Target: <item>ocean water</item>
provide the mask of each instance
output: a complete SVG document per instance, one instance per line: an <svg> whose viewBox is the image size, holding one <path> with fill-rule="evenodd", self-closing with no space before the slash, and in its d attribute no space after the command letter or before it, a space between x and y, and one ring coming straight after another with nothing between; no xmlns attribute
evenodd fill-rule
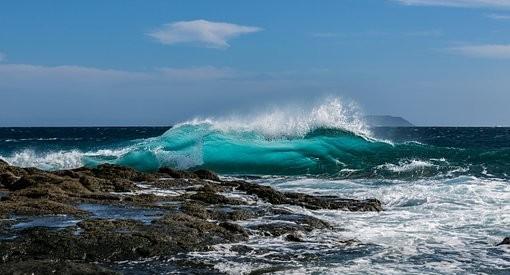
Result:
<svg viewBox="0 0 510 275"><path fill-rule="evenodd" d="M253 238L244 244L259 252L246 255L233 254L228 245L218 246L212 251L187 255L215 265L218 270L233 273L278 266L293 266L273 271L282 273L355 274L510 274L510 248L495 245L510 233L510 128L458 128L446 127L368 128L354 108L333 99L325 104L299 110L275 110L258 114L211 119L198 119L178 124L172 127L98 128L0 128L0 157L13 165L37 167L50 170L92 166L102 163L117 163L148 171L167 166L183 169L208 168L226 177L240 177L250 175L249 180L273 186L281 190L332 195L353 198L376 198L382 201L385 211L378 213L361 213L324 210L312 211L291 207L294 211L324 219L341 229L332 236L312 233L306 236L308 243L297 247L277 238L270 240ZM357 239L359 244L340 249L334 243L343 239Z"/></svg>

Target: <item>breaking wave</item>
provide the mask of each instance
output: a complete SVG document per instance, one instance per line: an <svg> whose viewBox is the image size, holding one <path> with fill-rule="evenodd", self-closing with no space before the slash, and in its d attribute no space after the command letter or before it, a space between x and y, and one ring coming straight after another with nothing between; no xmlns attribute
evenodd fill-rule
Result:
<svg viewBox="0 0 510 275"><path fill-rule="evenodd" d="M168 166L181 169L207 168L223 174L286 175L324 175L336 177L365 178L405 178L428 177L441 175L456 176L464 174L499 177L507 177L509 173L510 149L506 148L494 149L438 147L416 142L394 143L373 138L355 105L342 103L339 99L333 99L321 104L305 109L279 109L264 113L243 117L197 119L176 125L159 137L138 140L126 145L87 152L76 150L43 152L36 153L29 150L23 150L2 158L12 164L22 166L34 166L44 169L56 169L73 168L81 166L93 166L103 163L114 163L128 166L141 170L155 170L163 166Z"/></svg>

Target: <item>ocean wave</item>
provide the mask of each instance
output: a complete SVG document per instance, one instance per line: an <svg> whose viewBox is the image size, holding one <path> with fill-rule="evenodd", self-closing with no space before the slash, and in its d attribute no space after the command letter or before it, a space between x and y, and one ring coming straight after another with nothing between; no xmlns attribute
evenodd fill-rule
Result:
<svg viewBox="0 0 510 275"><path fill-rule="evenodd" d="M415 170L427 168L431 167L435 167L436 165L428 161L418 160L414 159L412 160L405 160L399 161L399 163L398 164L388 163L381 165L377 166L378 169L385 169L390 171L399 173L402 172L407 172Z"/></svg>
<svg viewBox="0 0 510 275"><path fill-rule="evenodd" d="M118 144L103 150L88 151L72 150L64 151L36 152L28 150L19 151L0 157L12 164L20 166L33 166L49 170L72 168L83 166L95 166L102 163L110 163L128 166L143 171L153 171L165 166L181 169L206 168L225 175L307 175L346 178L391 178L410 179L424 177L453 177L466 174L487 177L505 177L509 174L510 148L496 148L492 149L439 147L416 142L393 143L373 138L356 108L337 99L333 99L323 104L298 110L285 108L248 117L198 119L176 125L160 136L156 137L132 141L126 145Z"/></svg>
<svg viewBox="0 0 510 275"><path fill-rule="evenodd" d="M9 164L21 167L36 167L45 170L52 170L71 169L89 165L93 166L99 163L93 163L93 158L100 158L106 161L108 157L113 160L121 156L129 151L128 147L120 150L108 150L108 149L89 152L83 152L79 150L74 150L64 151L64 150L39 153L33 150L27 149L17 152L7 156L0 156L1 159L9 163Z"/></svg>
<svg viewBox="0 0 510 275"><path fill-rule="evenodd" d="M369 138L371 135L369 128L365 123L359 109L356 104L352 103L347 104L343 102L338 98L332 98L318 105L305 108L291 107L275 109L265 112L258 113L247 116L235 116L219 118L196 119L182 123L177 124L174 128L193 126L204 126L208 127L212 130L227 133L256 133L270 139L302 137L318 129L336 129L351 132L357 135Z"/></svg>

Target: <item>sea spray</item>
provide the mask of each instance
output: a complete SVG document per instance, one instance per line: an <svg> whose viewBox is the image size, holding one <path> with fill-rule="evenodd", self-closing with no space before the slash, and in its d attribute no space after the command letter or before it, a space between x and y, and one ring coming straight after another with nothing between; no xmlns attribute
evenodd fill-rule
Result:
<svg viewBox="0 0 510 275"><path fill-rule="evenodd" d="M498 143L491 146L484 138L483 146L473 146L469 140L470 147L448 147L410 140L389 142L375 137L364 123L358 107L354 104L344 104L340 99L331 99L314 106L299 108L280 108L248 116L239 115L221 118L196 119L178 124L159 136L109 144L98 148L80 148L62 149L57 146L49 150L35 150L31 148L22 148L6 153L0 152L0 157L13 165L24 166L33 166L49 170L93 166L105 163L119 164L146 171L152 171L164 166L185 169L207 168L223 174L238 175L242 174L261 175L308 175L316 177L325 176L331 178L379 178L412 179L432 177L452 177L463 175L506 178L509 174L510 150L507 140L495 139ZM457 132L467 130L433 129L430 135L437 136L440 142L450 136L455 137ZM502 130L495 129L497 138L506 135Z"/></svg>

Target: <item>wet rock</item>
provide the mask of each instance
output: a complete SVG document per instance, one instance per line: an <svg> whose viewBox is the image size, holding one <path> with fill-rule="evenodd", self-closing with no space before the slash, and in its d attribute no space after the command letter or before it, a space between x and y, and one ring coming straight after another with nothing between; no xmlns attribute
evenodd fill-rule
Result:
<svg viewBox="0 0 510 275"><path fill-rule="evenodd" d="M332 226L327 222L317 218L311 216L299 214L284 214L282 215L277 215L270 218L270 219L274 220L291 222L297 224L302 227L305 231L311 231L317 229L332 229Z"/></svg>
<svg viewBox="0 0 510 275"><path fill-rule="evenodd" d="M191 195L189 198L193 200L199 201L210 204L227 204L236 205L243 204L243 202L235 199L228 198L222 195L211 192L198 192L198 193Z"/></svg>
<svg viewBox="0 0 510 275"><path fill-rule="evenodd" d="M13 275L30 274L34 275L57 274L86 275L110 275L121 274L110 270L106 269L96 264L84 263L68 261L33 260L26 261L3 264L0 264L0 269L3 274L7 275L11 274Z"/></svg>
<svg viewBox="0 0 510 275"><path fill-rule="evenodd" d="M24 199L16 198L16 200L11 200L14 199L9 197L7 200L0 201L0 215L4 214L5 215L11 214L20 215L34 216L39 215L50 215L69 214L77 216L82 216L86 215L86 212L82 211L71 205L66 204L44 199Z"/></svg>
<svg viewBox="0 0 510 275"><path fill-rule="evenodd" d="M265 215L269 213L267 209L263 208L259 208L251 207L249 208L245 207L241 208L233 206L228 207L215 207L209 211L209 217L216 220L222 221L229 220L233 221L253 219Z"/></svg>
<svg viewBox="0 0 510 275"><path fill-rule="evenodd" d="M49 172L33 168L17 168L0 161L0 184L4 187L0 201L0 217L11 217L15 215L37 216L66 214L83 221L65 228L55 229L40 227L12 230L12 221L0 222L0 235L9 236L15 233L17 237L0 239L0 274L7 270L32 272L32 266L40 265L42 271L49 270L65 273L73 272L102 274L103 270L94 263L99 262L103 263L161 257L169 259L194 251L206 251L216 244L236 243L247 240L249 234L268 236L284 236L287 241L301 242L300 233L321 230L326 233L334 228L329 223L313 217L295 213L284 205L296 205L311 209L335 209L355 211L382 211L380 202L376 200L351 200L328 196L321 197L295 193L284 193L269 187L243 181L221 181L217 175L207 170L200 170L192 172L162 168L156 173L146 173L123 167L107 164L92 169L86 168ZM85 212L78 207L86 203L96 205L114 205L119 208L124 207L142 206L146 209L158 211L158 219L148 222L136 221L137 214L124 216L121 220L100 219L92 213ZM164 197L150 193L151 187L168 191L173 195ZM251 248L237 244L231 250L246 254L251 252ZM249 220L255 222L233 222ZM256 223L261 218L262 223Z"/></svg>
<svg viewBox="0 0 510 275"><path fill-rule="evenodd" d="M507 238L504 238L502 242L498 244L497 245L497 246L506 245L510 245L510 237L505 237Z"/></svg>
<svg viewBox="0 0 510 275"><path fill-rule="evenodd" d="M193 172L198 178L206 180L218 181L219 182L220 180L218 176L214 173L208 170L201 169Z"/></svg>
<svg viewBox="0 0 510 275"><path fill-rule="evenodd" d="M138 189L132 181L120 178L106 179L90 176L84 175L80 177L79 182L87 189L92 192L129 192Z"/></svg>
<svg viewBox="0 0 510 275"><path fill-rule="evenodd" d="M247 239L246 235L242 232L226 230L226 228L211 222L187 215L180 213L172 214L166 215L163 219L155 221L155 225L162 225L162 229L168 236L172 236L179 246L180 245L184 251L185 250L207 249L210 245L222 243L236 242Z"/></svg>
<svg viewBox="0 0 510 275"><path fill-rule="evenodd" d="M203 219L209 219L210 217L206 208L200 204L193 202L186 202L182 205L182 209L185 214Z"/></svg>
<svg viewBox="0 0 510 275"><path fill-rule="evenodd" d="M304 242L304 240L295 234L288 234L285 238L286 241L293 242Z"/></svg>
<svg viewBox="0 0 510 275"><path fill-rule="evenodd" d="M129 180L134 180L138 179L141 173L131 168L116 165L108 164L102 164L93 169L90 170L94 176L100 178L110 180L120 179Z"/></svg>
<svg viewBox="0 0 510 275"><path fill-rule="evenodd" d="M289 202L286 196L281 192L277 191L272 188L268 186L259 185L245 182L235 182L239 184L239 190L245 191L248 195L255 195L261 199L270 203L275 204L285 204Z"/></svg>
<svg viewBox="0 0 510 275"><path fill-rule="evenodd" d="M4 172L5 173L0 174L0 187L10 188L18 179L14 174L8 171Z"/></svg>
<svg viewBox="0 0 510 275"><path fill-rule="evenodd" d="M331 225L324 221L314 217L305 215L297 214L285 214L281 215L277 215L272 217L267 217L268 221L264 223L248 226L249 229L255 230L264 235L271 236L281 236L287 234L293 234L297 232L309 232L313 230L320 229L332 229Z"/></svg>
<svg viewBox="0 0 510 275"><path fill-rule="evenodd" d="M173 178L179 179L182 178L197 178L199 177L195 174L185 171L177 170L167 167L163 167L159 169L158 172L169 176Z"/></svg>
<svg viewBox="0 0 510 275"><path fill-rule="evenodd" d="M219 225L227 230L236 234L240 234L246 237L248 237L249 236L246 230L241 226L240 225L228 222L222 222L224 223L220 223Z"/></svg>
<svg viewBox="0 0 510 275"><path fill-rule="evenodd" d="M39 173L37 174L33 174L24 176L10 185L6 186L9 190L14 191L33 187L37 187L38 185L45 184L58 184L64 181L63 180L62 178L48 173Z"/></svg>
<svg viewBox="0 0 510 275"><path fill-rule="evenodd" d="M253 248L250 247L245 245L235 245L230 248L230 251L236 252L242 254L246 254L253 251Z"/></svg>
<svg viewBox="0 0 510 275"><path fill-rule="evenodd" d="M301 226L297 224L288 222L274 222L272 223L267 223L255 225L248 226L248 228L259 232L259 234L266 236L271 236L275 237L306 230Z"/></svg>
<svg viewBox="0 0 510 275"><path fill-rule="evenodd" d="M332 196L315 196L299 193L286 193L280 192L268 186L264 186L245 182L235 182L239 185L238 189L244 191L250 195L255 195L263 200L273 204L288 204L301 206L310 209L330 209L337 210L360 211L383 211L381 202L375 199L360 200L348 199L343 199Z"/></svg>
<svg viewBox="0 0 510 275"><path fill-rule="evenodd" d="M82 231L79 235L75 234L77 228L67 228L55 231L44 228L31 228L19 232L19 237L13 240L0 242L0 258L5 262L12 262L24 260L39 259L85 261L89 262L102 261L135 260L143 257L168 256L190 251L207 250L212 245L220 243L236 242L247 239L244 229L231 225L223 224L223 226L183 214L171 214L160 220L156 221L149 225L134 221L126 220L88 220L77 224Z"/></svg>
<svg viewBox="0 0 510 275"><path fill-rule="evenodd" d="M337 210L360 211L383 211L381 202L375 199L360 200L348 199L344 199L333 196L315 196L299 193L286 193L285 195L289 200L289 204L299 205L306 208L311 209L328 209Z"/></svg>

